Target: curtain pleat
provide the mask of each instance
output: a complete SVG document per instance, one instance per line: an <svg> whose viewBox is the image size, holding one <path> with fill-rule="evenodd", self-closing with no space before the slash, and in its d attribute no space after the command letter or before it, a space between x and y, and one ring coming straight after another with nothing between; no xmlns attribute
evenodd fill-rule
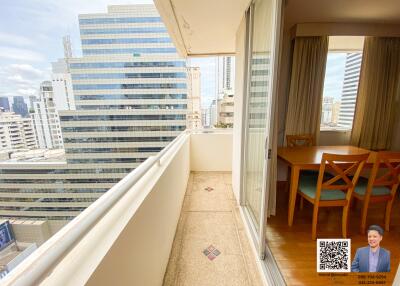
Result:
<svg viewBox="0 0 400 286"><path fill-rule="evenodd" d="M285 135L312 134L317 142L319 135L321 110L323 89L328 48L328 36L320 36L318 37L299 37L295 38L289 95L287 112L286 117Z"/></svg>
<svg viewBox="0 0 400 286"><path fill-rule="evenodd" d="M396 113L400 112L400 108L396 98L398 98L400 91L400 38L366 37L364 43L363 56L354 119L351 137L351 144L360 147L372 150L381 150L390 149L391 145L392 133Z"/></svg>

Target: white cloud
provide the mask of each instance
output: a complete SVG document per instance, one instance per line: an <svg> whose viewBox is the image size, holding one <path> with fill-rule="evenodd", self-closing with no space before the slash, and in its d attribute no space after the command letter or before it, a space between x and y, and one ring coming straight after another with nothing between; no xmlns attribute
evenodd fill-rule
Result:
<svg viewBox="0 0 400 286"><path fill-rule="evenodd" d="M0 46L0 58L8 60L12 60L33 62L40 62L45 60L44 56L43 55L33 51L25 49L10 47Z"/></svg>
<svg viewBox="0 0 400 286"><path fill-rule="evenodd" d="M27 88L25 89L18 89L17 92L19 95L26 96L35 95L37 92L37 90L32 88Z"/></svg>
<svg viewBox="0 0 400 286"><path fill-rule="evenodd" d="M2 32L0 32L0 44L4 44L14 46L23 46L21 47L29 46L33 46L36 44L31 39L23 36L13 34Z"/></svg>
<svg viewBox="0 0 400 286"><path fill-rule="evenodd" d="M9 66L9 70L13 72L16 72L23 75L34 77L42 77L44 72L36 68L31 65L27 64L12 64Z"/></svg>

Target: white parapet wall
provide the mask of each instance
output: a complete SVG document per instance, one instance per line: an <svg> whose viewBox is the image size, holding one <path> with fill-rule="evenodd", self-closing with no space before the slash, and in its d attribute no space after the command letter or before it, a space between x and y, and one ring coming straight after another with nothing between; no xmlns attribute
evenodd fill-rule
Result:
<svg viewBox="0 0 400 286"><path fill-rule="evenodd" d="M232 130L220 131L216 131L212 133L195 133L191 135L190 144L191 153L190 151L191 171L217 171L232 172Z"/></svg>
<svg viewBox="0 0 400 286"><path fill-rule="evenodd" d="M150 158L90 206L83 212L46 242L1 281L6 285L138 285L162 285L180 215L189 177L190 171L230 171L232 159L232 133L218 132L194 134L188 132L183 133L159 156ZM92 225L83 227L91 217L117 197L119 198L105 211L99 211L102 215L95 220ZM74 238L80 233L80 228L85 230L78 238ZM74 244L66 244L73 240ZM122 195L113 195L121 192Z"/></svg>

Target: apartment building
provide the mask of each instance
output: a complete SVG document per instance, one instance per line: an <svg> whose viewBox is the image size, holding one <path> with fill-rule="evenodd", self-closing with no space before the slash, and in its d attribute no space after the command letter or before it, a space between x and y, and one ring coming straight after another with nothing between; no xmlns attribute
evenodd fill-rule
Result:
<svg viewBox="0 0 400 286"><path fill-rule="evenodd" d="M62 137L59 116L55 104L52 82L50 81L44 81L40 86L39 94L39 98L34 104L34 113L31 114L31 119L32 117L35 126L35 130L39 147L45 149L56 149L63 148L63 141Z"/></svg>
<svg viewBox="0 0 400 286"><path fill-rule="evenodd" d="M0 110L0 150L9 150L11 151L21 149L33 149L37 148L37 144L31 118L23 118L18 114L13 113L15 112L4 112Z"/></svg>

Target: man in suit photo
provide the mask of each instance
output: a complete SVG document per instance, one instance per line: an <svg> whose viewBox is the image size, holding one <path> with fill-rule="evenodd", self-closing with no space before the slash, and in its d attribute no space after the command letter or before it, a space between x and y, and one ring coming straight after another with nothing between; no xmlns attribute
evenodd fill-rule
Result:
<svg viewBox="0 0 400 286"><path fill-rule="evenodd" d="M371 225L368 229L368 242L369 246L358 248L351 266L351 272L390 272L390 252L384 248L380 247L380 243L383 238L383 230L380 226L376 225Z"/></svg>

